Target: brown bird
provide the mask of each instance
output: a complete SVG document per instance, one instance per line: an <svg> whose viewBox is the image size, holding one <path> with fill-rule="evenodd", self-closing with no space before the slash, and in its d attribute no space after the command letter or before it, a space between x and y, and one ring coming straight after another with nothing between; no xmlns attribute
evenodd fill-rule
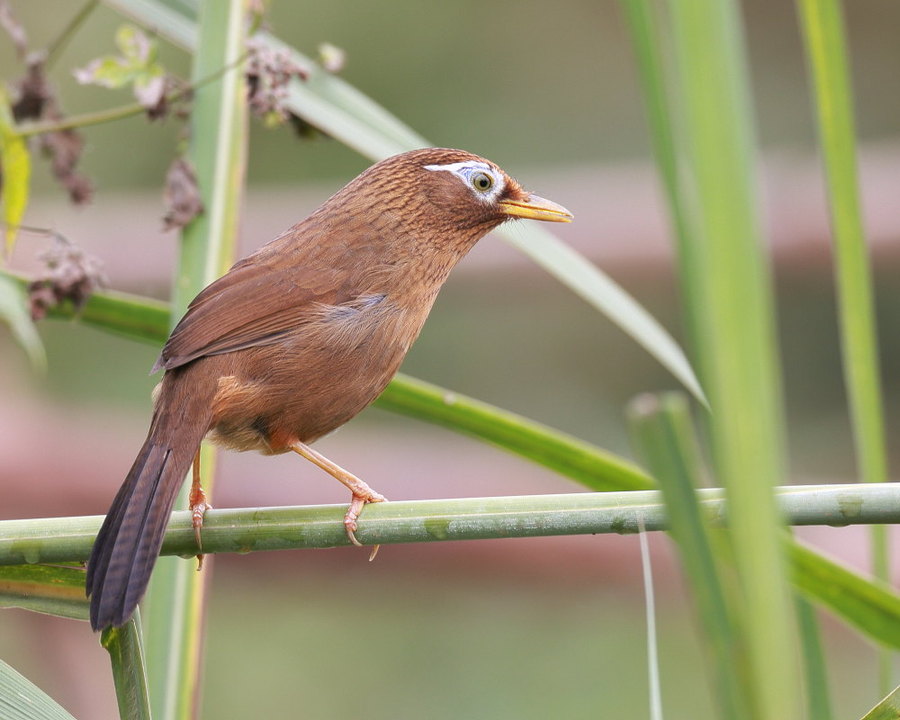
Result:
<svg viewBox="0 0 900 720"><path fill-rule="evenodd" d="M495 164L464 151L432 148L397 155L370 167L302 221L243 260L198 294L172 333L153 369L166 371L154 395L154 410L148 436L101 526L88 563L86 590L91 600L90 619L94 630L125 624L145 592L179 487L193 461L194 473L191 501L197 534L207 505L198 481L199 446L204 436L227 448L273 454L294 451L321 467L349 488L353 496L344 521L349 539L356 544L356 521L365 503L385 500L365 483L307 445L342 425L370 404L386 388L418 334L448 273L482 236L507 220L517 217L568 223L573 216L561 206L527 192Z"/></svg>

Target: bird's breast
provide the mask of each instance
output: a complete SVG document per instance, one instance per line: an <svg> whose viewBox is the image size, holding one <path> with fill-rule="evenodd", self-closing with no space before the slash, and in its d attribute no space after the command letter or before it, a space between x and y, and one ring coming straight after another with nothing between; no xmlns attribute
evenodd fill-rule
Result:
<svg viewBox="0 0 900 720"><path fill-rule="evenodd" d="M372 402L382 391L396 372L427 317L433 298L424 297L415 303L397 304L388 293L373 292L358 296L352 302L314 307L307 321L274 343L233 353L232 370L221 378L214 402L212 440L234 449L281 453L287 443L297 440L310 442L344 424Z"/></svg>

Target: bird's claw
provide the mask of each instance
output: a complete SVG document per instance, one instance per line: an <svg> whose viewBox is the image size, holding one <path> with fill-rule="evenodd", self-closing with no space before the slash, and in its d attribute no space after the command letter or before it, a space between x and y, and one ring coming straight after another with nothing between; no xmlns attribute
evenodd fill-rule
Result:
<svg viewBox="0 0 900 720"><path fill-rule="evenodd" d="M207 498L201 487L199 485L192 487L189 497L189 508L191 512L191 520L197 547L200 552L197 554L198 564L197 571L201 570L203 565L203 560L201 532L206 511L212 509L212 505L207 502Z"/></svg>
<svg viewBox="0 0 900 720"><path fill-rule="evenodd" d="M358 547L363 547L363 544L359 542L355 535L358 526L357 522L364 507L367 503L382 502L388 501L386 497L368 488L368 493L362 494L353 493L351 502L344 516L344 525L347 536L351 543ZM378 545L370 558L374 558Z"/></svg>

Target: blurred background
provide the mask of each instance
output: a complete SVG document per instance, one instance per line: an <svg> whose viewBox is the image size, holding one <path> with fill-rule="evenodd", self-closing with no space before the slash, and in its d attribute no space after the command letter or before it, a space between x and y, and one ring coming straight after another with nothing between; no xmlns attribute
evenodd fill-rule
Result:
<svg viewBox="0 0 900 720"><path fill-rule="evenodd" d="M366 551L343 549L215 558L212 572L203 717L542 718L644 714L647 681L640 559L635 537L598 536L385 547L371 565ZM367 3L333 0L327 3L273 2L267 19L274 33L310 56L326 41L347 51L343 77L437 144L460 147L490 157L532 190L568 206L578 221L555 231L619 281L679 339L683 338L667 220L650 155L632 54L618 4L609 0ZM403 371L521 413L629 456L623 406L639 392L676 388L676 382L624 334L499 239L489 237L456 269ZM761 152L760 195L775 268L789 427L791 480L796 483L852 482L854 466L840 365L828 231L803 55L792 4L761 0L744 4ZM147 373L159 351L70 323L47 321L40 326L50 362L46 374L36 375L4 329L0 335L0 519L104 513L144 437L154 383ZM88 145L82 166L97 187L92 205L73 209L39 163L26 223L53 228L104 260L111 287L165 298L178 238L162 231L162 181L180 138L180 124L135 119L84 130ZM874 261L888 427L900 423L900 282L900 74L900 5L858 0L845 5L854 71L865 215ZM393 500L579 491L576 484L478 442L372 408L318 446ZM257 123L252 130L241 248L248 252L298 220L370 163L329 138L298 139L289 128L267 131ZM115 705L107 658L86 625L12 610L0 613L0 656L81 717L114 717ZM671 717L711 718L712 700L690 607L666 536L650 538L657 584L664 701ZM299 458L222 454L213 504L219 507L345 502L345 489ZM52 73L67 113L80 113L130 102L128 94L76 85L69 71L113 50L113 34L124 19L101 7L71 43ZM856 635L825 619L837 716L861 716L876 697L873 652ZM11 1L36 49L55 37L79 5L63 0ZM864 529L807 529L800 534L843 561L865 569L867 540ZM33 272L48 241L22 234L10 267ZM0 76L8 83L22 72L5 37L0 43ZM169 70L188 76L188 57L163 43L160 57Z"/></svg>

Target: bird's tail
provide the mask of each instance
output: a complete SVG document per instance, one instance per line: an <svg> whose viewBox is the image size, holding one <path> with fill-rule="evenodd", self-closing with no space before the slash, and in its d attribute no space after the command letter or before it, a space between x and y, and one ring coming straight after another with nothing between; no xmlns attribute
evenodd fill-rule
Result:
<svg viewBox="0 0 900 720"><path fill-rule="evenodd" d="M210 413L209 400L203 392L189 392L182 370L169 371L164 378L147 438L110 508L93 546L87 569L86 591L90 599L90 622L95 631L124 624L130 617L144 593L161 546L175 498L202 439L208 429Z"/></svg>

